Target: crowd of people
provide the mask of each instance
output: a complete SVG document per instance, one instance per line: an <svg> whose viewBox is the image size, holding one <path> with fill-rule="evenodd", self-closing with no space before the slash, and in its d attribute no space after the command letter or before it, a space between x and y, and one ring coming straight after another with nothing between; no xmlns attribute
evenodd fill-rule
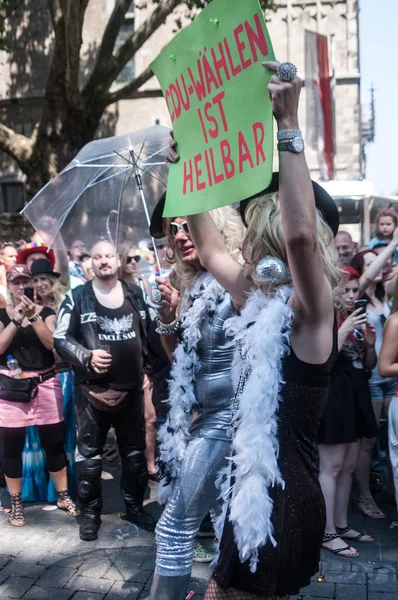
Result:
<svg viewBox="0 0 398 600"><path fill-rule="evenodd" d="M156 530L157 556L150 600L184 600L194 560L209 561L212 555L198 543L199 534L218 536L219 551L205 600L266 598L281 600L299 592L317 571L321 547L343 558L356 558L359 544L374 542L370 520L368 533L357 530L348 523L348 508L355 479L357 508L369 519L387 518L372 494L382 486L381 462L387 455L398 498L398 226L396 212L384 209L376 217L374 234L368 246L360 248L339 226L337 208L322 187L311 181L303 152L281 141L278 171L265 191L241 202L238 210L230 206L197 215L162 218L165 196L160 199L151 219L150 236L156 239L160 265L151 249L131 246L121 257L110 240L100 239L89 249L83 240L74 240L69 249L49 250L36 235L27 243L3 242L0 248L0 403L1 469L11 498L10 525L25 526L24 501L50 500L78 522L80 539L91 542L100 534L102 504L101 489L102 460L109 430L113 429L122 468L121 484L126 520L149 532ZM284 79L275 62L265 66L276 71L268 87L281 140L300 136L297 114L301 85L299 78ZM143 506L148 480L157 481L159 503L166 506L158 523ZM170 163L180 160L175 141L167 153ZM143 260L154 266L151 278L139 272ZM382 445L379 433L388 426L388 448Z"/></svg>

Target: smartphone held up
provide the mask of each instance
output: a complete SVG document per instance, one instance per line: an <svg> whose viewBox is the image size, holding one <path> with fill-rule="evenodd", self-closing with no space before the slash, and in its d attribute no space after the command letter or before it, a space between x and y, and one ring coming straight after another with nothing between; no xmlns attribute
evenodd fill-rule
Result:
<svg viewBox="0 0 398 600"><path fill-rule="evenodd" d="M31 286L26 286L24 290L24 293L27 298L31 301L34 302L34 288Z"/></svg>
<svg viewBox="0 0 398 600"><path fill-rule="evenodd" d="M358 312L358 316L364 315L366 314L367 300L365 299L359 299L355 301L355 310L361 309L359 313ZM354 335L357 340L359 341L363 341L363 335L361 329L357 328L354 331Z"/></svg>

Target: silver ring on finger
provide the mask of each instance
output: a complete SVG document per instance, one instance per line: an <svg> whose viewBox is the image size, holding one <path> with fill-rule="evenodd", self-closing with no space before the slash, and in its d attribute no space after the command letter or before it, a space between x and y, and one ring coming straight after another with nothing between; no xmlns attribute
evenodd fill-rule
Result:
<svg viewBox="0 0 398 600"><path fill-rule="evenodd" d="M154 302L157 303L161 302L162 298L162 295L159 289L158 288L154 288L152 292L152 297Z"/></svg>
<svg viewBox="0 0 398 600"><path fill-rule="evenodd" d="M293 63L289 62L284 62L279 65L277 71L277 75L281 81L288 82L292 81L296 76L297 74L297 69L295 65Z"/></svg>

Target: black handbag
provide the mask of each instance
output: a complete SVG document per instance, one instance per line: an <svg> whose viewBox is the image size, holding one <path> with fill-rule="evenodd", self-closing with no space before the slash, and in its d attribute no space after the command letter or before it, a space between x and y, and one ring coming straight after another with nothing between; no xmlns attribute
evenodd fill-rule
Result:
<svg viewBox="0 0 398 600"><path fill-rule="evenodd" d="M13 378L0 373L0 399L11 402L15 402L28 403L37 396L38 390L38 383L37 378Z"/></svg>
<svg viewBox="0 0 398 600"><path fill-rule="evenodd" d="M36 377L26 378L13 378L0 373L0 399L11 402L15 402L28 403L38 395L38 385L50 379L55 376L57 372L55 368Z"/></svg>

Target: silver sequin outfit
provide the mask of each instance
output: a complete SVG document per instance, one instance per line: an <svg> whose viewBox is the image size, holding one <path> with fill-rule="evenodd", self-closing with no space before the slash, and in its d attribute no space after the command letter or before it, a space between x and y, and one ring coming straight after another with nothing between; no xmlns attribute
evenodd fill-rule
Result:
<svg viewBox="0 0 398 600"><path fill-rule="evenodd" d="M202 336L197 348L200 365L194 384L195 396L197 400L190 430L191 438L188 442L178 478L174 482L172 494L156 529L157 551L154 583L151 592L150 600L179 600L185 598L185 589L192 567L193 545L201 523L210 509L217 509L219 492L214 485L218 473L226 464L230 448L229 428L231 424L233 389L231 377L231 367L234 351L234 342L226 338L224 330L224 322L235 314L230 296L226 294L224 299L217 307L213 316L205 318L201 328Z"/></svg>

